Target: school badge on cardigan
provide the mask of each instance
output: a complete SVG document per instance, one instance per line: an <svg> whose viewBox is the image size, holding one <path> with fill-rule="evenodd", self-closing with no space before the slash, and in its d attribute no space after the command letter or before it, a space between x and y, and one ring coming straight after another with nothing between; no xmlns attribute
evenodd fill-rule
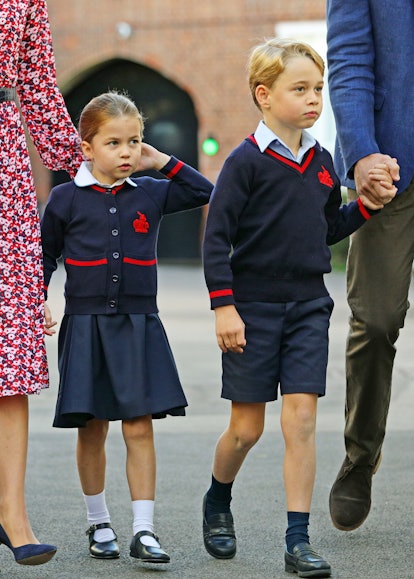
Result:
<svg viewBox="0 0 414 579"><path fill-rule="evenodd" d="M328 170L323 166L321 166L322 171L318 172L318 178L321 184L325 185L329 187L332 187L334 183L332 178Z"/></svg>
<svg viewBox="0 0 414 579"><path fill-rule="evenodd" d="M133 222L133 226L136 233L148 233L149 228L150 226L145 215L145 214L142 213L138 211L137 214L138 214L138 218L136 218Z"/></svg>

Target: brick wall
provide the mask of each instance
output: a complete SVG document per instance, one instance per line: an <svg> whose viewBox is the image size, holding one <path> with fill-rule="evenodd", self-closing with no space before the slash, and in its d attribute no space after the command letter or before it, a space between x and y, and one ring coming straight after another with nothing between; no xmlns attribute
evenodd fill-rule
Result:
<svg viewBox="0 0 414 579"><path fill-rule="evenodd" d="M177 84L189 94L194 103L199 123L199 145L210 132L216 136L220 144L219 155L210 158L200 153L199 169L213 181L230 150L254 128L260 118L248 91L246 76L246 62L250 48L265 37L274 37L274 25L281 21L324 19L326 0L209 0L200 3L193 0L101 0L94 1L76 0L48 0L49 14L54 42L59 85L64 93L97 64L112 58L125 58L149 66ZM123 22L129 24L131 33L128 38L122 38L116 26Z"/></svg>

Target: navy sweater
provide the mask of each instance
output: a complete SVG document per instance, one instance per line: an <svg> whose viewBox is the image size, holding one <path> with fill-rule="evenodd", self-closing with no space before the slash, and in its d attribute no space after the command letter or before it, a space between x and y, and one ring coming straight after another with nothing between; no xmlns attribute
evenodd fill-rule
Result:
<svg viewBox="0 0 414 579"><path fill-rule="evenodd" d="M282 302L315 299L328 294L323 275L331 270L329 245L337 242L354 232L375 212L367 210L359 200L342 206L340 184L334 170L331 155L318 144L307 152L300 165L268 149L261 153L252 135L240 144L228 157L219 176L211 198L203 248L204 271L212 308L242 301Z"/></svg>
<svg viewBox="0 0 414 579"><path fill-rule="evenodd" d="M156 303L157 285L157 262L156 249L160 222L163 215L207 205L213 185L193 168L172 157L161 171L168 178L159 180L149 177L140 177L133 180L138 187L125 183L119 187L108 189L97 186L79 187L73 182L62 184L52 190L42 221L42 237L44 268L45 298L51 277L57 266L57 259L62 255L67 275L65 290L66 305L65 314L78 314L152 313L158 311Z"/></svg>

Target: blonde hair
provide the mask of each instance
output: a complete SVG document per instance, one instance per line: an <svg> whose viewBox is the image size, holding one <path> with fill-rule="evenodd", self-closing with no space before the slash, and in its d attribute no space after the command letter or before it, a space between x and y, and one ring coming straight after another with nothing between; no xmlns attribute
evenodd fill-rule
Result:
<svg viewBox="0 0 414 579"><path fill-rule="evenodd" d="M134 103L126 93L120 93L116 91L110 91L93 98L84 108L80 116L79 125L79 132L82 140L90 143L102 124L111 119L122 116L129 116L135 118L139 121L141 129L141 139L143 135L144 123L144 118Z"/></svg>
<svg viewBox="0 0 414 579"><path fill-rule="evenodd" d="M304 56L309 58L317 65L323 77L325 67L324 62L320 55L308 44L294 40L273 38L269 39L254 47L251 51L248 63L248 77L251 94L255 104L260 109L255 94L256 89L258 85L262 84L271 89L273 84L280 74L284 71L289 60L295 57Z"/></svg>

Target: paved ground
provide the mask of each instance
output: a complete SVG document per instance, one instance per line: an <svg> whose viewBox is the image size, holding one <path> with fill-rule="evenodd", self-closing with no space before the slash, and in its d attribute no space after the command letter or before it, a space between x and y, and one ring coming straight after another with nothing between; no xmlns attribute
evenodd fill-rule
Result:
<svg viewBox="0 0 414 579"><path fill-rule="evenodd" d="M5 546L0 548L0 576L9 579L27 578L56 579L140 578L205 579L287 579L283 565L284 532L286 523L282 474L283 444L279 426L279 403L269 404L265 433L255 449L250 453L234 487L233 509L238 537L238 554L232 561L216 561L204 551L201 535L201 500L209 482L214 445L227 420L228 403L220 399L220 355L215 343L214 326L200 267L164 266L160 268L159 305L190 405L187 418L171 418L156 422L156 440L159 464L156 511L156 526L164 547L171 554L171 565L154 568L131 559L127 553L131 532L131 512L125 476L125 453L118 422L112 425L108 442L107 500L122 549L120 560L99 562L88 557L84 508L75 466L76 432L51 428L57 388L56 337L48 340L52 387L40 396L31 398L31 432L27 484L28 505L33 526L40 539L58 544L59 549L55 558L47 565L29 568L16 565ZM318 470L311 521L312 542L330 561L335 579L406 579L414 577L413 536L413 450L414 314L409 312L405 329L400 338L395 371L392 404L382 466L375 477L371 515L363 527L352 533L343 533L334 529L330 522L327 503L330 487L343 458L344 352L348 312L345 300L345 283L343 274L332 274L327 281L336 304L331 327L331 341L327 396L320 402L318 422ZM60 272L52 282L50 303L56 318L62 313L62 277Z"/></svg>

